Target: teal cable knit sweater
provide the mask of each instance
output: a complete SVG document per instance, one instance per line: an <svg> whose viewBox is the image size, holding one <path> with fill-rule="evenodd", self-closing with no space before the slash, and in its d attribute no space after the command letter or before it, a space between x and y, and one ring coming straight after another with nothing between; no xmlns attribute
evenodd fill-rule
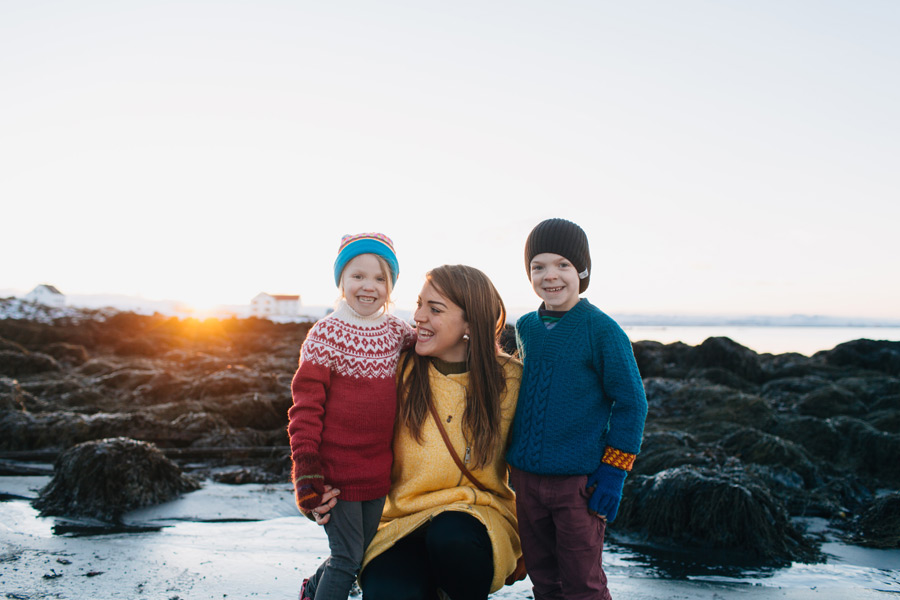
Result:
<svg viewBox="0 0 900 600"><path fill-rule="evenodd" d="M574 475L591 474L599 467L606 445L631 454L639 453L647 410L646 398L630 341L616 322L585 299L581 300L549 331L535 311L519 318L516 327L517 342L524 369L514 422L511 445L506 457L509 463L520 470L541 475Z"/></svg>

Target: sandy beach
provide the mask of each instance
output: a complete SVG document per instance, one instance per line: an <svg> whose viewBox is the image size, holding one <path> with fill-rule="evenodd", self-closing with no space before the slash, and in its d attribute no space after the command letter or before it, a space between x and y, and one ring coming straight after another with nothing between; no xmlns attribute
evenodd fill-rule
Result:
<svg viewBox="0 0 900 600"><path fill-rule="evenodd" d="M44 477L0 477L0 492L7 500L0 503L0 587L3 597L16 600L146 598L170 600L266 598L271 599L295 598L303 576L311 572L328 553L324 531L296 513L289 485L226 485L206 481L201 489L168 503L128 513L123 521L129 529L92 528L89 521L73 522L60 519L39 517L28 501L50 478ZM752 574L737 577L707 576L670 579L626 550L611 544L605 557L612 593L619 600L707 599L744 598L751 600L841 598L847 600L896 597L900 592L900 574L891 568L900 565L900 550L849 552L846 546L825 549L843 552L845 556L833 555L826 564L796 565L757 577ZM533 596L527 579L492 595L498 599L529 599Z"/></svg>

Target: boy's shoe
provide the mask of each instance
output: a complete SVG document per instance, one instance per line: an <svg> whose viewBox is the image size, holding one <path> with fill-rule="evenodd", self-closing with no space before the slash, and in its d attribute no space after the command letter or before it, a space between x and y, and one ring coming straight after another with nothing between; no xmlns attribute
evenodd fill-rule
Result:
<svg viewBox="0 0 900 600"><path fill-rule="evenodd" d="M312 600L312 598L308 595L307 590L309 580L308 578L303 580L300 591L299 596L299 600Z"/></svg>

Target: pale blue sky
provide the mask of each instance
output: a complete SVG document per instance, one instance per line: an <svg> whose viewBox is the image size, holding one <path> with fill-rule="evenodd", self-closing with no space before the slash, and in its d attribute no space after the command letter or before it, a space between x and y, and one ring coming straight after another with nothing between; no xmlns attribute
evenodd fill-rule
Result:
<svg viewBox="0 0 900 600"><path fill-rule="evenodd" d="M541 219L559 215L582 224L590 237L594 268L588 299L613 313L814 314L900 318L897 229L900 218L900 88L898 84L900 4L892 1L616 2L99 2L58 3L36 0L0 2L0 220L0 289L27 291L40 282L52 283L67 293L125 293L212 305L246 303L258 292L299 293L307 304L330 304L336 296L330 269L341 234L377 230L394 238L402 269L395 297L398 307L412 306L426 269L444 263L470 263L490 275L511 308L537 305L524 270L523 241Z"/></svg>

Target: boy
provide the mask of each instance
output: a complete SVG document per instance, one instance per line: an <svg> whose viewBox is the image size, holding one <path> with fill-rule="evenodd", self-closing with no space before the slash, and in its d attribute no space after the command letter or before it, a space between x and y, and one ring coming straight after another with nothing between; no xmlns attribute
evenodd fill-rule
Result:
<svg viewBox="0 0 900 600"><path fill-rule="evenodd" d="M563 219L549 219L535 226L525 244L525 263L533 288L543 302L539 310L522 316L516 324L518 349L525 366L513 427L513 437L507 456L515 489L521 541L527 570L532 581L535 600L610 599L601 562L606 523L615 520L625 479L640 448L647 407L645 395L630 341L615 321L578 295L589 287L591 262L587 237L579 225Z"/></svg>

